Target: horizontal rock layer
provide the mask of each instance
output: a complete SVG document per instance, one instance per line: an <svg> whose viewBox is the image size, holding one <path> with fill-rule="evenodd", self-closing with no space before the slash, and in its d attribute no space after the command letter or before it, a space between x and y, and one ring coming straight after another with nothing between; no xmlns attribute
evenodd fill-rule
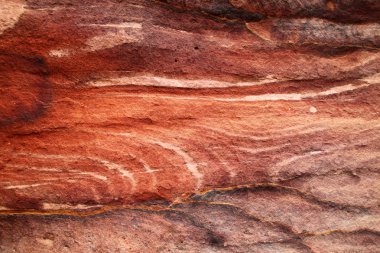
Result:
<svg viewBox="0 0 380 253"><path fill-rule="evenodd" d="M379 3L369 0L319 1L254 1L218 0L196 1L151 1L145 0L105 1L46 0L42 1L0 0L0 252L153 252L243 252L375 252L379 248L380 156L380 102Z"/></svg>

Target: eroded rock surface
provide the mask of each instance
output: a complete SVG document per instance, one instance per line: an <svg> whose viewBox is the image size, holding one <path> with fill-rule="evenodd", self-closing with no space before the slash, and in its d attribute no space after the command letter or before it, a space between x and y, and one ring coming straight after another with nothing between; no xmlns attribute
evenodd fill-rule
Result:
<svg viewBox="0 0 380 253"><path fill-rule="evenodd" d="M17 1L5 0L0 2L0 252L377 252L380 247L380 180L379 176L380 156L380 52L380 5L376 0L310 1L244 1L240 0L174 1L127 0L123 1L69 0Z"/></svg>

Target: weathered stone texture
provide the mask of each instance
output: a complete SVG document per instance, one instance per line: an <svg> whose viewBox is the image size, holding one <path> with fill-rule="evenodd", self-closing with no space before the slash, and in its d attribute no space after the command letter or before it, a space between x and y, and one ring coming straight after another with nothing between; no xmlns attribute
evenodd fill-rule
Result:
<svg viewBox="0 0 380 253"><path fill-rule="evenodd" d="M0 0L0 252L327 252L379 252L380 244L380 52L380 2L376 0L285 0L208 0L204 1L98 0Z"/></svg>

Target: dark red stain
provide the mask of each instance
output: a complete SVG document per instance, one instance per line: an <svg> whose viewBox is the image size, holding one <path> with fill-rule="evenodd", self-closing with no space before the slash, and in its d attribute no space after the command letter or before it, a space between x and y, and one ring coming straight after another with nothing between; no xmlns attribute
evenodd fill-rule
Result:
<svg viewBox="0 0 380 253"><path fill-rule="evenodd" d="M46 111L52 100L52 87L48 80L49 71L46 63L43 58L38 56L32 57L27 57L20 55L11 54L0 52L0 127L7 126L17 122L30 122L42 116Z"/></svg>

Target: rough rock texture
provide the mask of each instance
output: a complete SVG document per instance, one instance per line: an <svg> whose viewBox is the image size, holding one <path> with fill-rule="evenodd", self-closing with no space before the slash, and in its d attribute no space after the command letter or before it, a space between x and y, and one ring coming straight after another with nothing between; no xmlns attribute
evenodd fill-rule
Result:
<svg viewBox="0 0 380 253"><path fill-rule="evenodd" d="M0 0L0 252L316 252L380 252L380 2L376 0L287 0L283 1L263 0L160 0L105 0Z"/></svg>

